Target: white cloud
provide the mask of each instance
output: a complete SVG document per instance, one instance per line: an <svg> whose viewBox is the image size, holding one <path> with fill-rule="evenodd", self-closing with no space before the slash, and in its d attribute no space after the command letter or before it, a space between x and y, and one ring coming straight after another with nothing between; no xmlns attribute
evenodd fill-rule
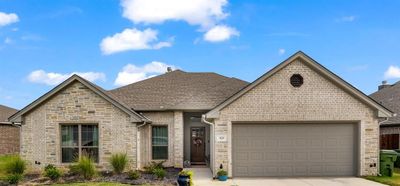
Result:
<svg viewBox="0 0 400 186"><path fill-rule="evenodd" d="M3 26L11 24L19 21L19 19L17 15L18 14L13 13L9 13L9 14L2 12L0 12L0 26Z"/></svg>
<svg viewBox="0 0 400 186"><path fill-rule="evenodd" d="M13 40L11 38L7 37L6 39L5 37L4 43L7 44L12 44L13 42Z"/></svg>
<svg viewBox="0 0 400 186"><path fill-rule="evenodd" d="M227 0L122 0L121 4L123 8L123 16L137 24L137 23L152 24L157 24L162 23L169 20L178 21L185 21L192 25L200 25L203 27L209 27L213 25L220 20L225 18L229 15L224 12L224 8L227 4Z"/></svg>
<svg viewBox="0 0 400 186"><path fill-rule="evenodd" d="M390 65L392 66L388 66L390 67L385 71L384 76L385 79L391 79L400 78L400 68L397 66Z"/></svg>
<svg viewBox="0 0 400 186"><path fill-rule="evenodd" d="M338 19L335 20L338 22L352 22L356 20L356 16L350 15L352 16L344 16Z"/></svg>
<svg viewBox="0 0 400 186"><path fill-rule="evenodd" d="M121 33L117 33L112 36L109 36L103 39L100 45L102 52L107 55L115 53L120 52L131 50L156 49L159 49L165 47L169 47L173 44L167 41L155 43L158 40L157 35L157 31L152 29L146 29L141 31L134 28L132 29L124 29Z"/></svg>
<svg viewBox="0 0 400 186"><path fill-rule="evenodd" d="M43 70L38 70L31 72L28 77L28 80L33 83L43 84L50 85L55 85L59 84L74 74L76 74L86 79L87 80L92 82L100 80L105 81L106 77L104 73L94 72L74 72L66 74L57 73L51 72L47 72Z"/></svg>
<svg viewBox="0 0 400 186"><path fill-rule="evenodd" d="M235 28L229 27L225 25L218 25L208 30L204 35L204 40L211 42L219 42L224 41L229 39L233 36L238 36L240 35L238 31Z"/></svg>
<svg viewBox="0 0 400 186"><path fill-rule="evenodd" d="M281 55L282 55L286 52L285 49L282 48L278 50L278 54Z"/></svg>
<svg viewBox="0 0 400 186"><path fill-rule="evenodd" d="M146 79L158 75L167 71L167 67L171 67L172 69L176 69L176 67L175 66L156 61L154 61L139 67L132 64L129 64L123 67L122 71L118 73L118 75L114 83L117 86L122 86L126 85Z"/></svg>

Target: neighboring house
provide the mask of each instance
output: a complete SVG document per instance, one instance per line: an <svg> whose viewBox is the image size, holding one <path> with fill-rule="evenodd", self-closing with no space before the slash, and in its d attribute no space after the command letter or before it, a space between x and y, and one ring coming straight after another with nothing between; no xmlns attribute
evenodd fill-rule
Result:
<svg viewBox="0 0 400 186"><path fill-rule="evenodd" d="M215 175L220 166L227 170L230 177L273 176L342 176L377 175L379 165L379 132L378 119L392 116L392 112L379 104L316 62L302 52L298 52L250 84L235 78L230 78L213 73L191 73L177 70L113 90L107 91L75 75L53 89L9 118L12 123L21 124L21 156L39 167L47 164L66 165L76 157L86 153L90 154L100 166L107 167L109 158L113 153L124 152L128 154L131 168L140 168L152 161L166 161L165 166L183 167L184 161L209 166Z"/></svg>
<svg viewBox="0 0 400 186"><path fill-rule="evenodd" d="M395 116L383 121L380 125L380 149L400 149L399 143L400 137L399 139L400 129L400 114L399 116L400 108L400 82L397 82L391 85L384 81L381 83L383 84L378 87L378 91L370 95L370 97L391 110L397 114Z"/></svg>
<svg viewBox="0 0 400 186"><path fill-rule="evenodd" d="M20 148L19 144L20 136L19 127L15 126L14 126L9 122L7 121L8 117L9 117L17 112L17 110L3 105L0 105L0 155L9 154L13 154L18 153Z"/></svg>

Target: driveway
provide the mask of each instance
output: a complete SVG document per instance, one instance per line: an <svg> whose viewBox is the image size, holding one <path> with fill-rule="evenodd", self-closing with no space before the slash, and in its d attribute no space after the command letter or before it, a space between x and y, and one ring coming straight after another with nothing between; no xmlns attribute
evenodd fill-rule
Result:
<svg viewBox="0 0 400 186"><path fill-rule="evenodd" d="M220 186L262 186L266 185L271 186L383 186L383 184L363 179L363 178L350 177L342 178L328 177L330 178L240 178L230 179L226 182L222 182L215 180L202 180L194 181L195 186L207 186L211 185Z"/></svg>
<svg viewBox="0 0 400 186"><path fill-rule="evenodd" d="M217 180L212 180L212 175L210 169L206 168L190 168L186 170L194 171L194 176L193 180L195 186L250 186L305 186L383 186L383 184L367 180L362 178L352 177L323 177L309 178L311 177L303 178L239 178L229 179L225 182L221 182Z"/></svg>
<svg viewBox="0 0 400 186"><path fill-rule="evenodd" d="M383 184L378 183L360 178L352 177L340 178L331 177L327 178L273 178L255 179L242 178L244 179L237 178L232 180L233 185L244 186L257 185L280 186L317 186L374 186L383 186Z"/></svg>

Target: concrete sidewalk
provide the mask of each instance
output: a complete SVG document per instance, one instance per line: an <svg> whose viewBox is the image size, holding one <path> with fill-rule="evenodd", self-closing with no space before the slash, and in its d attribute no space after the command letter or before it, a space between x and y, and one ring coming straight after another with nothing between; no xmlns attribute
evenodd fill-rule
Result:
<svg viewBox="0 0 400 186"><path fill-rule="evenodd" d="M383 184L378 183L361 178L353 177L334 177L298 178L239 178L229 179L225 182L221 182L217 180L213 180L212 177L211 170L208 168L188 168L185 170L189 170L194 172L194 176L193 181L195 186L208 186L212 185L219 186L261 186L265 185L272 186L330 186L383 186Z"/></svg>

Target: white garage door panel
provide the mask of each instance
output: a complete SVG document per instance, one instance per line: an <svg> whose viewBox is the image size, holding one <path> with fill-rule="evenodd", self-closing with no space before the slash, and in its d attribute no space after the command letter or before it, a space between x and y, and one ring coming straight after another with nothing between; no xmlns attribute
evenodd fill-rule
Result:
<svg viewBox="0 0 400 186"><path fill-rule="evenodd" d="M239 177L260 176L352 176L356 174L355 155L356 146L355 141L355 124L234 124L232 137L233 141L232 149L233 163L233 176Z"/></svg>

